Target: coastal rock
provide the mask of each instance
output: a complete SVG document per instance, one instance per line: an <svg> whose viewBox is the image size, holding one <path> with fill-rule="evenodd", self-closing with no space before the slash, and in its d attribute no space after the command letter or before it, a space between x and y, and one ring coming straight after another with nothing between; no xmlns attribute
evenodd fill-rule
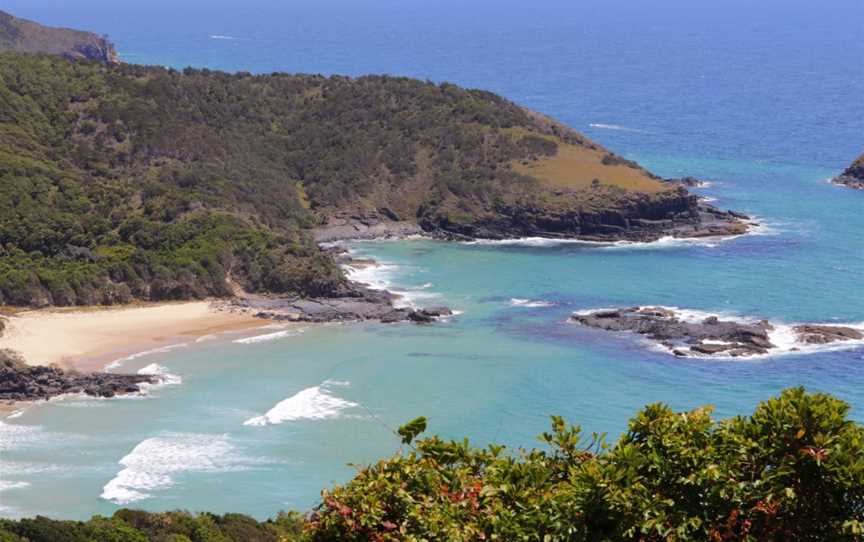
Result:
<svg viewBox="0 0 864 542"><path fill-rule="evenodd" d="M864 190L864 154L863 154L858 158L840 175L831 180L832 183L854 189Z"/></svg>
<svg viewBox="0 0 864 542"><path fill-rule="evenodd" d="M664 181L668 183L691 188L696 188L708 186L706 182L690 176L686 176L681 178L676 178L664 179Z"/></svg>
<svg viewBox="0 0 864 542"><path fill-rule="evenodd" d="M619 309L606 309L572 315L570 320L585 326L615 332L629 331L642 335L660 344L675 356L686 357L695 355L706 356L746 357L767 354L778 348L769 334L777 328L768 321L748 322L725 320L713 315L702 318L664 307L632 307ZM815 344L828 344L840 341L864 340L864 332L851 327L824 325L805 324L791 327L800 345Z"/></svg>
<svg viewBox="0 0 864 542"><path fill-rule="evenodd" d="M864 333L853 328L840 326L810 325L800 325L793 327L794 331L798 334L799 340L809 344L826 344L838 341L859 340L864 339Z"/></svg>
<svg viewBox="0 0 864 542"><path fill-rule="evenodd" d="M740 213L721 210L703 201L683 188L652 195L637 193L610 193L606 198L604 211L590 211L581 209L580 198L585 196L579 192L558 191L556 207L539 207L528 204L500 204L493 213L468 223L453 223L446 217L423 217L420 222L424 231L436 237L455 240L494 239L506 239L526 237L541 237L553 239L577 239L602 242L630 241L635 242L652 242L664 237L689 238L737 236L746 233L752 225L750 217Z"/></svg>
<svg viewBox="0 0 864 542"><path fill-rule="evenodd" d="M93 396L109 398L117 395L140 392L139 385L143 383L155 383L155 377L144 375L137 375L105 373L79 373L71 371L65 371L57 367L33 366L26 365L21 357L15 353L8 351L0 351L0 401L24 401L48 399L62 394L83 393Z"/></svg>
<svg viewBox="0 0 864 542"><path fill-rule="evenodd" d="M221 310L252 313L255 317L279 321L310 322L315 323L377 321L384 323L394 323L408 321L419 323L430 323L442 317L453 315L452 311L446 307L436 307L416 310L411 308L393 306L398 296L387 291L373 289L356 282L349 282L339 297L327 297L309 298L251 295L242 298L231 300L222 305Z"/></svg>
<svg viewBox="0 0 864 542"><path fill-rule="evenodd" d="M325 224L315 229L313 236L316 242L323 243L346 240L392 238L402 238L410 236L424 234L422 228L414 222L402 220L398 214L388 207L382 207L375 211L365 212L337 212L328 217Z"/></svg>

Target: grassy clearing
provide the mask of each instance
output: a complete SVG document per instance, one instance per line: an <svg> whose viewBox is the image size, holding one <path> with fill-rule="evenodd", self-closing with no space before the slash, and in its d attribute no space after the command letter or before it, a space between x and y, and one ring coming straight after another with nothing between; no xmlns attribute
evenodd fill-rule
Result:
<svg viewBox="0 0 864 542"><path fill-rule="evenodd" d="M557 155L533 160L512 161L512 169L518 173L534 177L549 185L561 188L590 188L596 179L601 184L615 186L631 191L654 193L669 189L667 185L651 177L645 170L634 168L624 164L607 165L603 163L603 158L609 154L601 149L593 149L570 144L559 143Z"/></svg>

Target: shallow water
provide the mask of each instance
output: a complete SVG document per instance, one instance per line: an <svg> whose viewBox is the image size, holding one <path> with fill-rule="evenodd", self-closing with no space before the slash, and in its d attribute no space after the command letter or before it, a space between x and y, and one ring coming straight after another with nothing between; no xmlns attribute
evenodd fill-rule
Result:
<svg viewBox="0 0 864 542"><path fill-rule="evenodd" d="M458 244L423 240L355 243L352 250L386 264L360 277L405 293L407 303L450 305L463 313L435 327L356 325L261 330L255 336L227 335L122 362L122 370L165 371L176 376L144 397L112 400L68 399L37 406L0 422L0 514L12 516L37 514L81 518L126 504L151 510L185 509L246 512L262 518L285 508L309 509L321 488L350 478L353 468L399 449L391 429L420 414L430 418L430 431L449 437L532 447L553 413L613 437L626 429L627 419L644 404L661 400L681 410L710 402L720 417L743 413L784 387L800 385L836 394L851 403L853 418L864 421L864 348L739 360L679 360L630 335L615 336L565 323L574 310L637 304L662 305L783 322L864 323L864 194L824 183L863 149L864 46L855 25L864 15L860 2L836 2L829 13L794 2L768 2L755 8L734 1L697 9L682 2L649 13L623 9L614 2L574 8L560 1L529 9L504 2L471 4L408 2L359 7L336 2L272 5L258 0L230 10L228 1L175 3L153 1L127 19L113 3L84 0L72 8L46 1L0 0L0 8L59 24L107 29L128 60L181 66L190 63L228 69L405 74L493 89L559 118L664 176L697 175L713 182L697 192L717 199L716 204L755 215L766 225L759 233L732 240L609 246L546 242Z"/></svg>

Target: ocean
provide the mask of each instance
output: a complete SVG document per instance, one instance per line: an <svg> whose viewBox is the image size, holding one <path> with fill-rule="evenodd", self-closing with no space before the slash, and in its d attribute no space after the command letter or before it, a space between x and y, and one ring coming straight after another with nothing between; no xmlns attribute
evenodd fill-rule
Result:
<svg viewBox="0 0 864 542"><path fill-rule="evenodd" d="M659 401L681 410L712 403L718 417L749 413L759 401L791 385L834 394L850 403L852 418L864 422L864 346L812 349L753 359L678 359L631 335L614 335L566 323L572 311L615 306L658 305L782 323L817 322L864 325L864 194L826 183L864 150L864 3L842 0L819 5L795 0L638 3L617 0L577 2L453 1L153 1L135 3L100 0L0 0L0 9L48 24L107 32L127 62L262 73L276 71L334 74L389 73L488 89L561 120L608 147L666 177L693 175L711 182L697 191L720 206L752 214L763 224L757 233L734 239L605 246L532 240L472 244L419 240L357 242L350 249L383 264L356 277L402 292L407 303L451 306L461 313L435 326L336 325L265 329L249 334L193 338L183 346L122 361L120 369L172 375L143 397L104 400L71 398L40 405L0 420L0 515L84 518L129 506L152 510L178 509L245 512L262 519L284 509L309 510L323 488L348 480L357 467L399 450L393 428L419 415L429 417L429 433L476 442L534 447L553 413L614 440L640 406Z"/></svg>

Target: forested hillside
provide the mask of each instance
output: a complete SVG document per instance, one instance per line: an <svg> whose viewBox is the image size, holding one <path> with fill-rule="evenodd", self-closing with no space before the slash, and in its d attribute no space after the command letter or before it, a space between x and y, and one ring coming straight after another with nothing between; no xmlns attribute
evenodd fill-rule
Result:
<svg viewBox="0 0 864 542"><path fill-rule="evenodd" d="M489 224L524 222L560 235L624 230L629 217L658 219L691 212L696 198L662 183L635 164L610 153L570 129L487 92L394 77L373 76L358 78L276 74L257 76L188 69L182 72L155 67L67 61L50 56L2 54L0 58L0 304L38 306L124 303L133 300L180 299L228 295L234 282L249 291L291 292L306 295L338 295L345 281L337 267L312 244L309 232L337 211L362 213L371 210L421 224L425 229L482 235Z"/></svg>

